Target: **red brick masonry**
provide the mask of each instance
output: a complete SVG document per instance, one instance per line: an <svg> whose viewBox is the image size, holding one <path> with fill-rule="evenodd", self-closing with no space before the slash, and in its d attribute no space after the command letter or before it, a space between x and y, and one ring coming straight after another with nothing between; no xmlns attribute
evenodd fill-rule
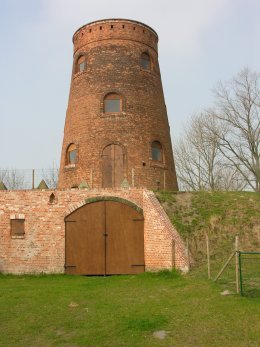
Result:
<svg viewBox="0 0 260 347"><path fill-rule="evenodd" d="M72 190L45 190L39 191L35 190L15 191L0 191L0 272L17 274L26 273L64 273L65 247L65 228L64 217L84 204L86 198L101 196L111 196L120 197L133 202L143 208L145 221L144 226L145 271L153 271L175 267L184 271L187 271L187 261L184 243L176 230L175 230L153 192L143 189L114 189L86 190L70 189ZM11 219L25 219L25 236L11 236ZM50 202L50 197L53 192L55 199Z"/></svg>
<svg viewBox="0 0 260 347"><path fill-rule="evenodd" d="M167 112L164 97L159 65L157 44L158 37L154 30L144 24L135 21L120 19L108 19L90 23L77 30L73 37L74 50L72 76L65 125L58 187L62 189L73 188L83 182L87 183L89 187L98 189L107 185L103 184L104 171L102 165L103 152L106 146L113 144L119 145L122 149L124 154L124 177L131 187L153 189L178 190ZM122 97L122 103L121 112L113 113L104 113L104 97L110 93L116 93ZM163 149L162 159L158 162L152 159L151 145L155 141L159 141ZM67 159L67 150L72 143L77 147L77 156L76 163L68 164ZM140 64L142 52L148 54L151 60L151 69L143 69ZM86 66L82 72L75 72L78 59L81 55L86 58Z"/></svg>

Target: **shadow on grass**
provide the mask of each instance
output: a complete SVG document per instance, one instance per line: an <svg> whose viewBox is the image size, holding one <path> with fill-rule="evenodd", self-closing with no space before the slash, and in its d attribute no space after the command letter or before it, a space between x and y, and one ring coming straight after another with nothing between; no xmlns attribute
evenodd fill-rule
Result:
<svg viewBox="0 0 260 347"><path fill-rule="evenodd" d="M168 318L162 315L154 315L152 316L150 315L145 317L145 316L133 318L125 318L123 324L123 325L126 330L137 331L152 331L159 330L163 329L168 322Z"/></svg>
<svg viewBox="0 0 260 347"><path fill-rule="evenodd" d="M183 279L183 276L181 272L177 270L173 269L174 270L163 270L156 272L145 272L137 276L140 276L140 278L146 278L171 279Z"/></svg>

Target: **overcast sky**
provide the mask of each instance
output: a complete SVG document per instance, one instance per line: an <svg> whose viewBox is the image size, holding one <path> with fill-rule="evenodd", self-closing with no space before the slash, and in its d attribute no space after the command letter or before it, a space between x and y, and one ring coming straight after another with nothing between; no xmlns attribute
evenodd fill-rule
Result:
<svg viewBox="0 0 260 347"><path fill-rule="evenodd" d="M1 44L0 67L1 82L0 87L0 168L50 168L54 162L59 165L65 115L67 105L71 74L73 48L72 43L72 35L79 27L91 21L107 18L127 18L141 21L155 29L159 36L159 59L172 137L177 138L181 133L184 125L192 114L213 103L212 88L220 80L228 80L246 66L253 70L260 70L260 0L124 0L95 0L0 0L0 40Z"/></svg>

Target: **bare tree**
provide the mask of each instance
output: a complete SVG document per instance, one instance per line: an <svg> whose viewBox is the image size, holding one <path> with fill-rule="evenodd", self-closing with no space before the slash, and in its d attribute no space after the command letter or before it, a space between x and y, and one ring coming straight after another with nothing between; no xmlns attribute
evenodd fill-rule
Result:
<svg viewBox="0 0 260 347"><path fill-rule="evenodd" d="M179 180L185 185L186 189L197 190L214 190L215 186L215 166L219 160L218 155L218 147L217 138L215 137L210 138L208 129L204 125L206 118L205 114L201 113L202 114L193 117L188 127L186 127L183 138L176 144L175 151L177 172Z"/></svg>
<svg viewBox="0 0 260 347"><path fill-rule="evenodd" d="M49 188L57 188L58 180L59 170L56 164L53 164L53 167L48 169L42 170L42 176L46 183Z"/></svg>
<svg viewBox="0 0 260 347"><path fill-rule="evenodd" d="M0 181L4 181L5 175L6 177L7 170L5 169L0 169Z"/></svg>
<svg viewBox="0 0 260 347"><path fill-rule="evenodd" d="M244 180L240 176L239 172L228 164L224 157L219 149L220 140L214 132L209 131L209 128L217 129L217 124L214 118L210 115L203 113L200 114L193 116L189 125L185 130L184 136L176 143L175 148L176 166L178 178L181 189L188 190L239 190L244 188Z"/></svg>
<svg viewBox="0 0 260 347"><path fill-rule="evenodd" d="M7 188L7 189L11 190L26 189L32 189L34 179L37 185L43 178L49 188L57 188L59 170L55 164L53 164L53 167L48 169L37 169L33 170L29 169L0 169L0 182L3 182Z"/></svg>
<svg viewBox="0 0 260 347"><path fill-rule="evenodd" d="M208 110L207 113L209 117L214 118L217 126L209 124L208 129L212 135L217 137L219 142L219 149L223 156L229 163L244 179L250 188L258 192L260 191L260 121L259 108L260 104L259 73L252 72L248 69L244 69L239 74L226 84L220 82L215 89L216 103L216 107Z"/></svg>
<svg viewBox="0 0 260 347"><path fill-rule="evenodd" d="M24 189L28 187L26 185L24 173L18 170L12 169L1 169L0 172L0 181L1 181L6 185L7 189L11 190Z"/></svg>

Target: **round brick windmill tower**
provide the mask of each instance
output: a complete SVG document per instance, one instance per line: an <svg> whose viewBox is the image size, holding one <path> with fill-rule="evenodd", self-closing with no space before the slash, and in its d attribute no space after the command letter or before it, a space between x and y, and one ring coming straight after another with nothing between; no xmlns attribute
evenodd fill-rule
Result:
<svg viewBox="0 0 260 347"><path fill-rule="evenodd" d="M69 100L65 125L58 186L62 189L81 186L93 188L140 187L151 189L165 189L178 190L170 136L170 132L159 67L157 43L158 37L155 31L147 25L133 20L117 19L107 19L93 22L83 26L76 31L73 37L74 49L74 56Z"/></svg>

